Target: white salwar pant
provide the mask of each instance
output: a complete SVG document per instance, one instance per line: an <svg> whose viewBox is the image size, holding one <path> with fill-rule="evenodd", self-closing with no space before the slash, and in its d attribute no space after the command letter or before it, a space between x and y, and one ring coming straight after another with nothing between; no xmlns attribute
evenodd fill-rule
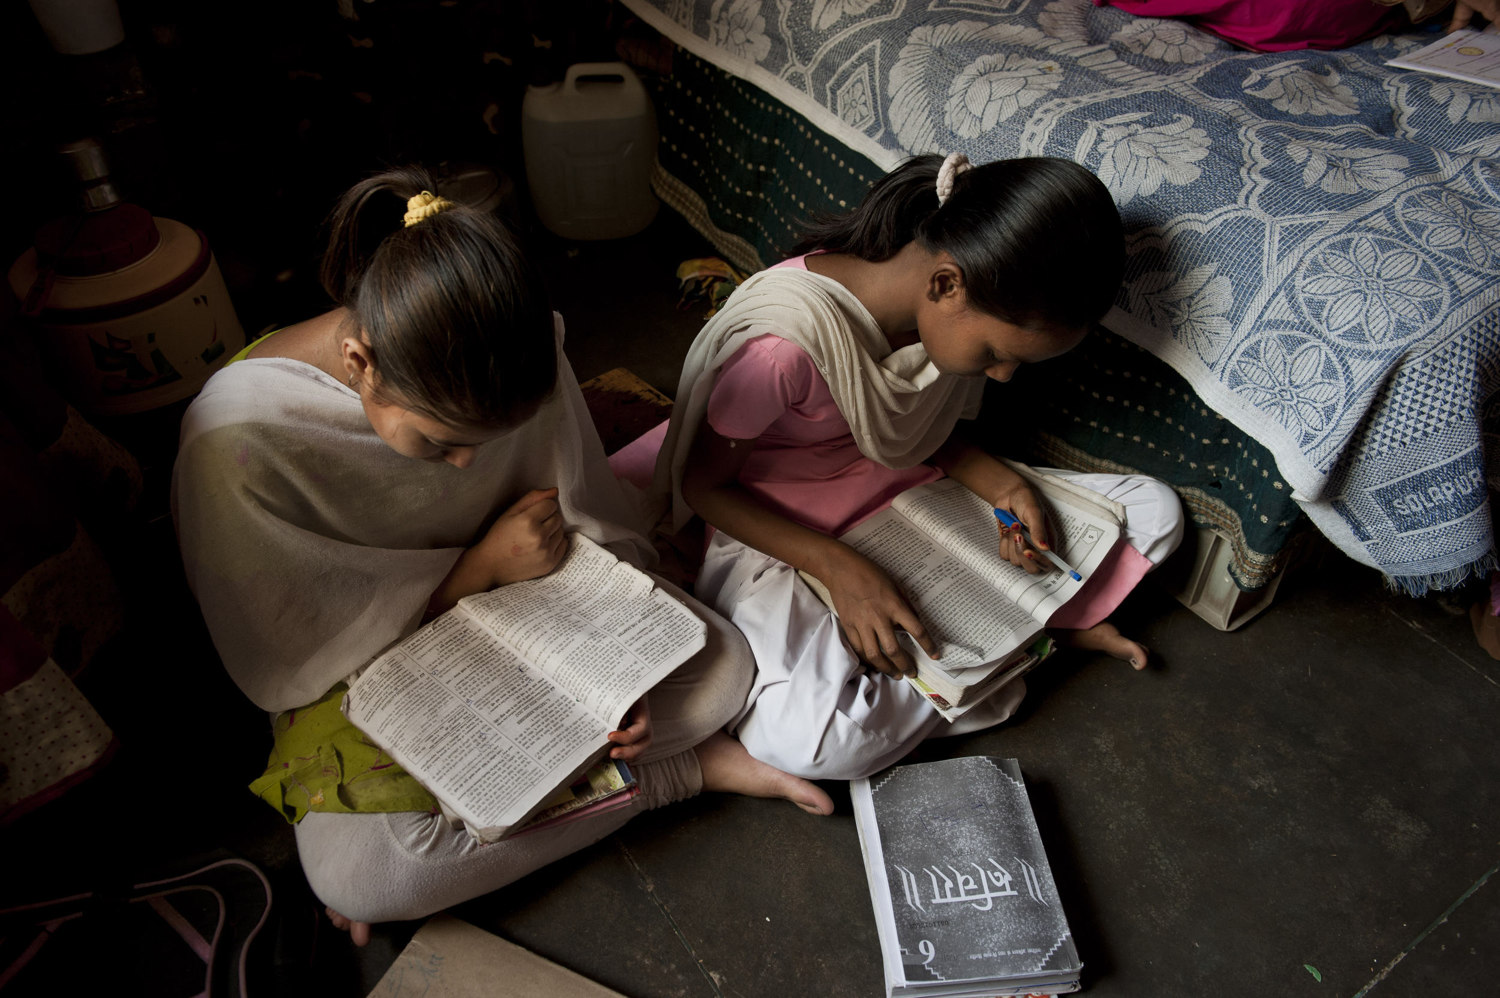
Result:
<svg viewBox="0 0 1500 998"><path fill-rule="evenodd" d="M1024 680L1010 682L951 725L907 682L893 679L863 665L845 640L836 617L788 565L716 531L710 543L695 588L697 596L731 620L746 637L755 656L757 672L746 706L728 726L754 757L783 770L809 779L851 779L867 776L898 761L925 738L978 730L1009 718L1025 694ZM1126 509L1125 540L1154 566L1167 557L1181 540L1184 525L1180 502L1169 486L1149 477L1041 469L1084 486L1122 504Z"/></svg>

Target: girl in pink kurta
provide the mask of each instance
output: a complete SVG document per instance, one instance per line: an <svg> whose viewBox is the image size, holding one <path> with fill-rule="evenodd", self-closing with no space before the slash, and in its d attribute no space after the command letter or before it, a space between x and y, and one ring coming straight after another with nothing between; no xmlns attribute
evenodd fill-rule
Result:
<svg viewBox="0 0 1500 998"><path fill-rule="evenodd" d="M892 764L927 736L984 726L1009 716L1025 690L1017 680L951 726L901 677L916 668L896 637L903 631L930 655L938 650L892 580L836 537L910 487L949 474L994 505L1012 510L1031 528L1037 549L1013 533L998 539L1003 555L1031 572L1047 570L1044 507L1021 476L954 433L960 419L975 416L986 377L1006 381L1019 365L1068 351L1107 308L1119 281L1123 252L1118 215L1104 186L1082 167L1059 159L1012 160L965 171L963 157L921 157L883 178L854 213L812 234L819 253L790 260L742 284L691 347L657 472L659 486L671 489L678 527L696 511L714 529L696 592L741 628L757 658L757 675L745 708L729 726L753 756L798 776L853 779ZM1175 547L1182 530L1180 506L1167 486L1139 476L1070 476L1125 505L1127 543L1052 623L1074 630L1076 644L1107 650L1144 668L1147 651L1103 621L1132 585ZM828 586L836 612L829 610L797 575L802 569Z"/></svg>

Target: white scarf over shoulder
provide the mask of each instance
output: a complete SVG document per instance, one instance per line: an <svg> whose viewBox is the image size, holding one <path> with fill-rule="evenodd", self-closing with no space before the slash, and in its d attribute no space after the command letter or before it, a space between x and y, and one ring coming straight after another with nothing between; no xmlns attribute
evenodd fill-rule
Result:
<svg viewBox="0 0 1500 998"><path fill-rule="evenodd" d="M885 336L865 306L839 282L812 272L788 267L761 271L742 284L702 329L687 353L671 419L655 469L655 492L672 496L672 530L680 530L693 515L681 495L682 474L697 430L702 423L718 371L747 341L769 332L794 343L808 354L826 383L862 454L890 468L906 468L926 460L947 440L959 418L972 418L978 411L985 379L944 374L934 366L920 342L892 351Z"/></svg>
<svg viewBox="0 0 1500 998"><path fill-rule="evenodd" d="M557 486L567 529L580 531L639 566L656 556L642 534L641 509L614 478L561 345L561 320L557 320L559 382L536 416L478 449L473 464L465 469L403 457L389 448L372 430L356 393L319 369L296 360L276 358L241 360L215 374L185 413L173 477L172 504L186 575L223 663L238 686L262 709L278 711L307 705L418 625L432 593L466 547L473 544L501 512L529 490Z"/></svg>

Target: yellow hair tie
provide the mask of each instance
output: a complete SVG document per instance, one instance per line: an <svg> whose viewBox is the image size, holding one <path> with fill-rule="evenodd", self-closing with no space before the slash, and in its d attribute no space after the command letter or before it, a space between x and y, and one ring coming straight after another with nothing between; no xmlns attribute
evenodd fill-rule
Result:
<svg viewBox="0 0 1500 998"><path fill-rule="evenodd" d="M410 227L424 220L445 210L455 207L455 203L424 190L417 195L410 198L407 203L407 210L404 216L404 227Z"/></svg>

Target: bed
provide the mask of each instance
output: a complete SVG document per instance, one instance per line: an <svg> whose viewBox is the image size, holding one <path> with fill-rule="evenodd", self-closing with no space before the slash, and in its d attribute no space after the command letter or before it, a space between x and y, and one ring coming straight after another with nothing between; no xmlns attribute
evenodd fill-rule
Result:
<svg viewBox="0 0 1500 998"><path fill-rule="evenodd" d="M656 189L740 267L751 271L782 256L801 217L854 203L872 178L913 153L962 151L977 161L1020 155L1061 155L1089 165L1111 188L1127 225L1127 279L1103 329L1043 387L995 409L1011 432L1023 427L1034 456L1075 467L1142 469L1174 484L1196 522L1226 539L1229 572L1242 590L1263 588L1276 577L1292 539L1308 523L1346 554L1412 595L1452 588L1495 567L1483 445L1484 415L1500 377L1500 90L1385 66L1387 60L1434 38L1416 30L1334 52L1250 53L1177 21L1142 18L1077 0L623 0L629 10L680 47L670 75L656 82L662 140Z"/></svg>

